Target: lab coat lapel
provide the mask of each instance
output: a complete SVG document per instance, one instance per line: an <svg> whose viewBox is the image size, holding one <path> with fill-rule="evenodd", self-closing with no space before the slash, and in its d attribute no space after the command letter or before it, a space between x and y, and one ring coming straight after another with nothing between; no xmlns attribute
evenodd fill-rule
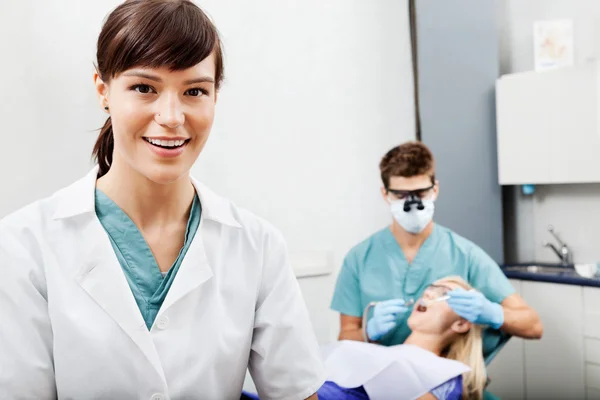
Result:
<svg viewBox="0 0 600 400"><path fill-rule="evenodd" d="M96 165L84 178L55 194L56 208L53 219L85 218L79 228L83 244L81 266L76 278L79 284L110 317L114 319L127 335L136 343L164 381L165 376L151 335L146 326L108 237L95 213L95 202L94 193L98 169ZM212 277L213 272L209 264L205 248L205 243L210 243L210 247L218 247L219 237L222 227L242 228L232 213L230 203L215 194L199 182L192 178L202 206L202 216L198 229L162 306L159 315L171 306Z"/></svg>
<svg viewBox="0 0 600 400"><path fill-rule="evenodd" d="M81 286L92 298L125 332L139 347L162 378L165 379L159 357L150 334L147 328L107 235L95 214L83 230L81 235L85 243L83 251L82 266L76 278Z"/></svg>
<svg viewBox="0 0 600 400"><path fill-rule="evenodd" d="M208 262L204 245L204 236L206 233L204 227L204 221L201 220L200 224L187 252L163 303L159 312L159 316L171 306L182 298L208 280L213 277L213 272Z"/></svg>

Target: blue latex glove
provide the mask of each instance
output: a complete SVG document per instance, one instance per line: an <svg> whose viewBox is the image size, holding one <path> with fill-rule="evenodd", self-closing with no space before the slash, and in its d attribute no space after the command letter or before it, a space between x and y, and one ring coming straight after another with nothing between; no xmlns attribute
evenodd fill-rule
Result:
<svg viewBox="0 0 600 400"><path fill-rule="evenodd" d="M495 329L499 329L504 323L504 312L501 305L490 301L481 293L476 291L467 291L460 288L447 293L450 297L447 301L448 305L461 317L473 323L483 325L487 325Z"/></svg>
<svg viewBox="0 0 600 400"><path fill-rule="evenodd" d="M375 341L379 339L394 328L397 323L397 315L409 311L405 304L404 300L400 299L394 299L390 300L379 302L373 307L373 315L367 324L366 332L369 340Z"/></svg>

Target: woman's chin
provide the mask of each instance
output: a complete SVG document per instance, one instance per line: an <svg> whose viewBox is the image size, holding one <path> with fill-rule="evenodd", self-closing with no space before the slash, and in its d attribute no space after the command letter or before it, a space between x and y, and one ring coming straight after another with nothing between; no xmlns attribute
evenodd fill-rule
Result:
<svg viewBox="0 0 600 400"><path fill-rule="evenodd" d="M436 315L435 310L430 310L426 308L424 310L420 310L416 306L407 321L408 326L412 331L416 331L426 333L438 332L436 319L440 317Z"/></svg>
<svg viewBox="0 0 600 400"><path fill-rule="evenodd" d="M183 168L182 166L174 165L158 165L154 166L143 173L147 179L159 185L166 185L171 184L185 177L189 176L189 169Z"/></svg>
<svg viewBox="0 0 600 400"><path fill-rule="evenodd" d="M423 314L416 311L414 311L410 316L407 321L407 323L409 327L412 331L416 331L418 330L420 326L422 326L425 321L424 317L423 319Z"/></svg>

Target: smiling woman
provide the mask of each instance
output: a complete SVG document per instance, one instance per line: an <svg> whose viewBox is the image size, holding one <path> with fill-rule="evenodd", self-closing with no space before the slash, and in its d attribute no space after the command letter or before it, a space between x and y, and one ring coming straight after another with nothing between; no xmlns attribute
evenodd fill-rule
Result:
<svg viewBox="0 0 600 400"><path fill-rule="evenodd" d="M213 124L217 94L223 79L223 60L218 31L202 10L189 0L127 0L107 17L98 40L95 88L101 106L109 115L92 153L99 164L77 182L0 220L0 311L7 322L0 325L0 398L113 398L120 399L141 398L164 399L239 398L248 368L260 393L267 398L311 399L323 382L323 369L316 340L281 234L269 224L217 194L190 176L190 170L205 146Z"/></svg>
<svg viewBox="0 0 600 400"><path fill-rule="evenodd" d="M154 178L167 181L176 179L189 170L207 141L213 121L217 92L223 80L224 72L222 49L217 31L203 12L193 12L197 8L190 2L151 1L143 8L135 1L129 1L110 15L105 24L109 29L104 29L99 36L97 50L97 71L94 78L101 104L110 115L102 129L94 149L94 155L99 165L99 177L107 174L111 167L120 168L120 163L128 163L144 175L158 172L152 165L168 162L170 168L160 170L163 176ZM118 151L114 154L115 141ZM175 140L179 145L175 149Z"/></svg>

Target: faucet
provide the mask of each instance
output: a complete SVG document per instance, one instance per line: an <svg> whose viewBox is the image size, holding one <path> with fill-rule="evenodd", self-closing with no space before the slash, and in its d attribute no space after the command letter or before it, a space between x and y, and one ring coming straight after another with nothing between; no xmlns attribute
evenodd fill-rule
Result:
<svg viewBox="0 0 600 400"><path fill-rule="evenodd" d="M555 238L561 248L559 249L551 243L547 242L543 243L544 247L548 247L552 249L559 258L561 260L561 264L565 266L571 264L572 264L572 253L566 244L560 238L556 233L553 226L549 225L547 229L550 234Z"/></svg>

